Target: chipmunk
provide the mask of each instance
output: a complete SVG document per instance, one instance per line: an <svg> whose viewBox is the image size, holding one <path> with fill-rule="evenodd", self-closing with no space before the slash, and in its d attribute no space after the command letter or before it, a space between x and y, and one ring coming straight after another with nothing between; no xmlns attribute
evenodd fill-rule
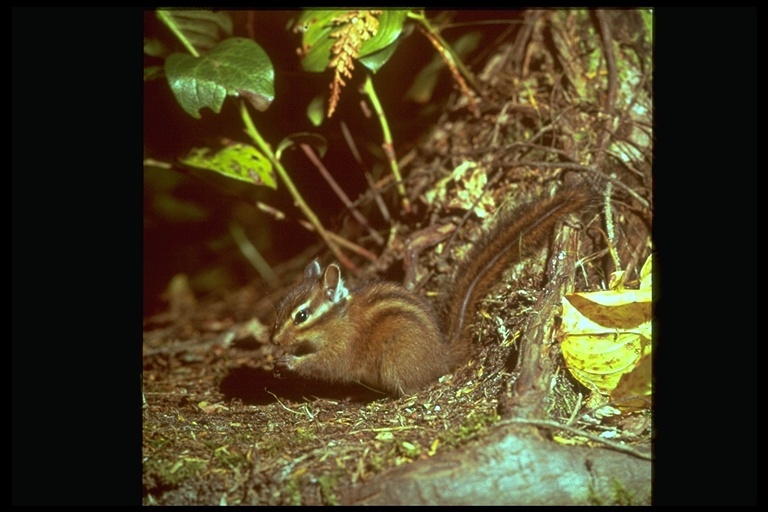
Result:
<svg viewBox="0 0 768 512"><path fill-rule="evenodd" d="M443 321L422 297L393 282L373 282L347 288L337 264L331 264L324 271L316 259L306 266L302 281L288 293L279 306L271 338L273 344L293 348L293 353L280 358L277 364L301 376L334 382L359 383L395 396L417 392L458 367L469 355L469 336L466 327L474 314L477 302L485 295L507 267L529 255L547 241L558 219L563 215L581 210L589 200L585 191L573 189L510 212L471 250L458 270L445 301Z"/></svg>

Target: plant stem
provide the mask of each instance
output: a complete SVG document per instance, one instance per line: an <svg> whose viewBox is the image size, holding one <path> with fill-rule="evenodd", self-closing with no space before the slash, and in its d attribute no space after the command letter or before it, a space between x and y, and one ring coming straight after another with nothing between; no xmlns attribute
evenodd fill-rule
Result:
<svg viewBox="0 0 768 512"><path fill-rule="evenodd" d="M356 266L341 252L337 244L333 242L331 238L320 222L318 218L304 200L285 169L280 162L275 156L270 146L259 134L248 112L245 102L241 101L241 116L246 127L245 131L251 138L257 146L271 161L278 175L283 182L293 198L296 205L302 212L326 244L336 257L345 267L356 270Z"/></svg>
<svg viewBox="0 0 768 512"><path fill-rule="evenodd" d="M397 184L397 189L402 201L403 210L408 214L411 210L410 203L406 194L405 187L399 169L395 154L391 133L386 118L372 82L371 75L367 74L363 87L363 91L370 99L373 108L376 113L382 129L384 141L382 145L388 160L391 169Z"/></svg>
<svg viewBox="0 0 768 512"><path fill-rule="evenodd" d="M188 39L178 27L168 11L161 9L157 9L157 16L179 40L182 43L192 56L199 57L200 55Z"/></svg>

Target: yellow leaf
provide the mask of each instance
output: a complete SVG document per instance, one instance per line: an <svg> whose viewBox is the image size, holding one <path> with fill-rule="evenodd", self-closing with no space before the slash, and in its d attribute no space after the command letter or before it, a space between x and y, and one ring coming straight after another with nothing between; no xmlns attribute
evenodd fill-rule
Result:
<svg viewBox="0 0 768 512"><path fill-rule="evenodd" d="M572 438L568 438L558 435L553 436L554 441L560 444L567 445L583 445L587 444L587 439L580 437Z"/></svg>
<svg viewBox="0 0 768 512"><path fill-rule="evenodd" d="M584 385L616 400L634 396L644 397L652 394L652 369L651 365L652 337L652 320L651 261L649 257L641 273L641 288L637 290L628 289L567 295L563 300L563 319L561 328L562 352L567 366L572 375ZM623 401L617 405L622 408L648 406L645 400L635 400L631 402Z"/></svg>
<svg viewBox="0 0 768 512"><path fill-rule="evenodd" d="M573 376L588 387L595 386L601 393L609 394L615 389L623 375L633 371L640 361L643 355L650 354L651 341L640 335L630 333L617 334L583 335L568 335L563 339L562 350L567 365Z"/></svg>
<svg viewBox="0 0 768 512"><path fill-rule="evenodd" d="M650 290L652 287L652 254L647 259L642 268L640 273L641 281L640 288Z"/></svg>
<svg viewBox="0 0 768 512"><path fill-rule="evenodd" d="M435 438L435 439L430 446L428 453L431 457L432 456L436 453L439 446L439 438Z"/></svg>
<svg viewBox="0 0 768 512"><path fill-rule="evenodd" d="M474 208L475 215L479 218L486 218L495 208L495 204L491 196L484 193L487 182L487 170L471 161L465 161L456 167L453 171L448 181L453 181L456 185L456 193L446 205L449 208L457 208L467 210ZM447 183L442 183L437 185L445 187Z"/></svg>
<svg viewBox="0 0 768 512"><path fill-rule="evenodd" d="M645 408L650 404L641 397L652 397L652 359L650 354L643 356L632 371L623 375L615 389L611 394L611 399L619 403L622 408Z"/></svg>

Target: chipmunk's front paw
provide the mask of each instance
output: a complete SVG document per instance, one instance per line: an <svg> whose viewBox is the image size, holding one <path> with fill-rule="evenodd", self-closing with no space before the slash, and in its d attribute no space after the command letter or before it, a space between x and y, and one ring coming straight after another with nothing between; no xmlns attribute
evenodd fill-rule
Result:
<svg viewBox="0 0 768 512"><path fill-rule="evenodd" d="M299 359L299 357L292 355L284 355L279 358L277 362L278 366L282 367L289 370L293 370L295 366Z"/></svg>

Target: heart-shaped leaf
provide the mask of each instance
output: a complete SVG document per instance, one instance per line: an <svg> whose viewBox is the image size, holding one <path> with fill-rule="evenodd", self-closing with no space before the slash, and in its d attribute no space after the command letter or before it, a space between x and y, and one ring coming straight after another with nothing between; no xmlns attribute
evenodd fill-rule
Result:
<svg viewBox="0 0 768 512"><path fill-rule="evenodd" d="M218 113L226 96L243 96L258 110L265 111L274 99L274 70L271 62L265 51L252 40L243 38L230 38L218 44L206 55L198 57L175 53L169 56L165 64L165 70L171 89L184 110L195 118L200 118L199 110L205 106Z"/></svg>

